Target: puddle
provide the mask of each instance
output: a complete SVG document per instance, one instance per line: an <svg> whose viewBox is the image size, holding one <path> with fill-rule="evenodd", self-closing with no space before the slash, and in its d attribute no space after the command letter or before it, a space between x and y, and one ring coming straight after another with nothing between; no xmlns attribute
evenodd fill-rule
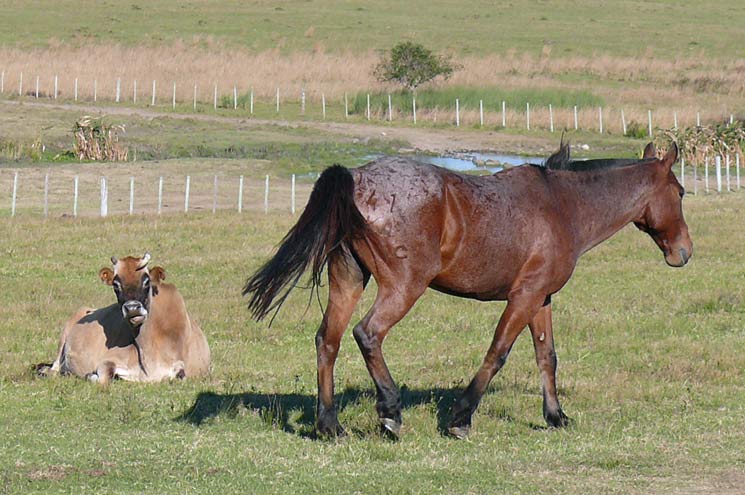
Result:
<svg viewBox="0 0 745 495"><path fill-rule="evenodd" d="M527 163L538 164L542 164L544 157L529 157L518 155L513 155L494 153L470 152L466 152L453 156L412 155L414 159L420 162L431 164L451 170L461 172L476 172L495 173L503 170L505 165L510 167L522 165ZM384 155L369 155L363 158L365 162L377 159Z"/></svg>

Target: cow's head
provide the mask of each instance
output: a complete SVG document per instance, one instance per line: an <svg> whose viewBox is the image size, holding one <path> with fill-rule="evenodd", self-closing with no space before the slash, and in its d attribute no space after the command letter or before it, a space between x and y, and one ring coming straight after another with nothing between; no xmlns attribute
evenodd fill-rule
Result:
<svg viewBox="0 0 745 495"><path fill-rule="evenodd" d="M113 269L105 267L100 270L99 276L104 283L113 287L115 293L124 318L132 328L139 327L147 319L152 296L157 295L157 284L166 277L163 268L156 266L149 270L147 266L151 256L148 252L141 258L129 256L121 259L111 258Z"/></svg>

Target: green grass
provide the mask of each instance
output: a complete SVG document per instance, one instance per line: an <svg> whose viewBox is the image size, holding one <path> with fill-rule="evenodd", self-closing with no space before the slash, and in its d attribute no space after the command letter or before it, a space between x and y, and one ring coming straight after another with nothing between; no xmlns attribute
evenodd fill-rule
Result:
<svg viewBox="0 0 745 495"><path fill-rule="evenodd" d="M371 382L350 332L344 336L335 379L341 402L340 419L352 435L336 442L314 441L315 357L313 338L321 314L305 290L294 293L271 328L250 321L239 291L247 275L264 261L295 219L288 214L206 214L100 219L1 219L0 312L0 413L0 488L7 493L129 492L372 493L562 493L737 492L742 487L745 459L743 350L745 346L744 231L739 229L742 194L685 198L685 209L695 246L694 258L685 269L668 268L650 238L630 227L583 257L570 283L554 298L560 396L575 425L563 431L543 429L539 380L530 339L523 334L476 414L473 434L467 442L443 437L437 427L447 420L449 406L479 365L504 303L478 303L428 291L388 337L385 349L391 371L403 391L405 431L398 444L378 438ZM106 305L114 299L110 289L97 281L96 272L113 255L141 253L148 248L166 269L208 337L214 358L211 376L181 383L148 384L114 383L107 391L77 378L36 379L28 367L53 357L61 324L79 304ZM370 306L376 289L372 283L354 316L357 321Z"/></svg>
<svg viewBox="0 0 745 495"><path fill-rule="evenodd" d="M404 3L388 0L372 4L358 0L349 2L290 0L279 3L254 1L190 2L149 1L111 2L42 0L23 5L7 0L0 3L0 16L11 29L0 32L0 43L36 46L46 44L51 38L74 43L112 41L126 44L145 43L156 44L199 36L207 46L207 36L256 50L279 48L285 51L309 51L320 45L331 51L385 49L402 40L411 39L438 50L449 50L466 54L482 54L515 49L519 52L540 53L544 45L550 46L554 54L591 56L597 53L636 56L649 50L665 59L702 52L710 57L741 57L739 42L745 35L745 8L741 3L719 0L702 3L693 0L641 2L630 0L600 3L587 1L547 0L537 3L523 0L497 4L484 0L470 2L467 9L454 2L417 1Z"/></svg>
<svg viewBox="0 0 745 495"><path fill-rule="evenodd" d="M484 108L493 112L501 112L502 100L512 111L519 109L524 111L527 102L534 108L552 105L556 108L571 108L575 105L579 108L603 106L603 99L586 90L577 91L571 90L548 90L533 88L510 90L494 88L472 88L455 86L433 89L424 89L417 91L416 98L417 110L443 109L456 111L456 99L459 99L460 110L471 109L479 110L479 102L483 100ZM398 117L412 113L412 94L407 91L398 91L391 94L391 104ZM388 110L388 93L370 93L370 107L372 113L386 115ZM367 107L367 93L357 93L350 99L350 113L362 116L366 115Z"/></svg>

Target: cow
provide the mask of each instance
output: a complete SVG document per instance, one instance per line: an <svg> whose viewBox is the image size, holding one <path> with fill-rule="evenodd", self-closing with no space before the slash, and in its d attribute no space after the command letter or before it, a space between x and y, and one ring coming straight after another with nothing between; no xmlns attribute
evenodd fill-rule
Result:
<svg viewBox="0 0 745 495"><path fill-rule="evenodd" d="M77 310L67 322L62 331L57 358L52 365L41 365L37 368L42 375L60 374L81 376L106 386L115 378L132 381L154 382L169 379L205 375L210 369L210 350L204 334L188 313L183 298L173 284L165 283L165 270L159 266L148 269L150 254L146 252L143 257L110 258L114 268L104 267L99 272L99 278L114 289L117 300L114 304L97 309L83 307Z"/></svg>

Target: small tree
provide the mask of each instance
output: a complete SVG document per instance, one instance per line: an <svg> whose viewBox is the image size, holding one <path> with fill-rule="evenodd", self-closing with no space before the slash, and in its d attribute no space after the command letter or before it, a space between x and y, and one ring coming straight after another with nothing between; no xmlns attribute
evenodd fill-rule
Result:
<svg viewBox="0 0 745 495"><path fill-rule="evenodd" d="M397 82L413 92L422 84L430 81L441 75L447 80L459 66L453 63L449 57L435 54L420 44L407 41L396 44L390 51L384 54L379 62L375 67L373 73L380 82Z"/></svg>

